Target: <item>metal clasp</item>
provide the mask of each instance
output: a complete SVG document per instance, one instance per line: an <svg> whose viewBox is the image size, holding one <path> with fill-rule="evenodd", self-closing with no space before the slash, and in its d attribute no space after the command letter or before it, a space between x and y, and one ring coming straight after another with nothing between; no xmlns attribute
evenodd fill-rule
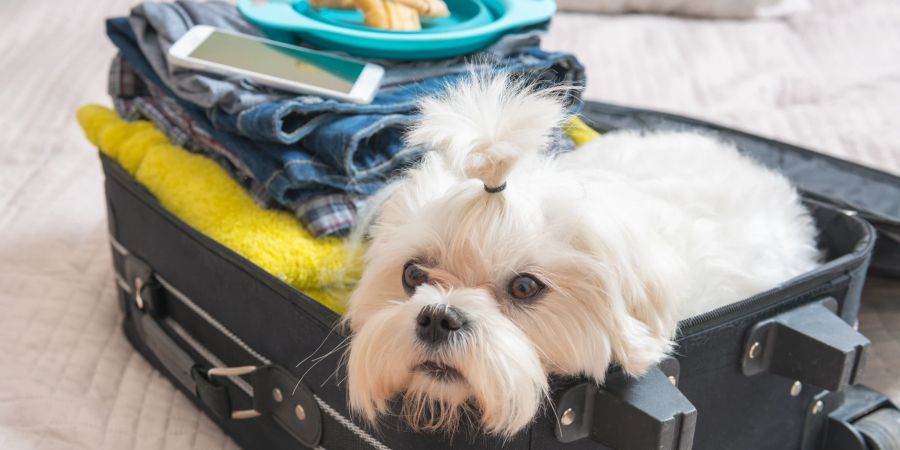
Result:
<svg viewBox="0 0 900 450"><path fill-rule="evenodd" d="M207 377L235 377L252 374L258 369L257 366L239 366L237 367L216 367L208 369L206 373ZM240 410L232 411L231 418L237 420L254 418L260 416L261 413L253 409L246 409L244 410Z"/></svg>
<svg viewBox="0 0 900 450"><path fill-rule="evenodd" d="M145 303L142 295L142 291L144 284L144 280L140 277L136 277L134 281L134 297L135 303L138 309L143 311Z"/></svg>

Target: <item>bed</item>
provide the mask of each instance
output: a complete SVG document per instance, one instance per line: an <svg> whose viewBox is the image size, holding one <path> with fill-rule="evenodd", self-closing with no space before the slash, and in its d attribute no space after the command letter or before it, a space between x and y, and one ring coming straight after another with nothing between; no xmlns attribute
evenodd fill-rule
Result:
<svg viewBox="0 0 900 450"><path fill-rule="evenodd" d="M0 4L5 26L0 28L0 80L6 88L0 90L0 212L0 437L1 448L236 448L235 444L134 351L121 334L106 233L101 174L95 151L84 141L73 119L74 109L82 103L105 101L105 71L113 50L103 37L101 19L108 14L125 13L133 2L118 0L70 0L63 12L55 1ZM781 20L711 20L640 15L605 16L559 13L545 42L548 48L577 52L590 74L585 97L690 115L802 145L900 175L900 57L900 3L892 0L817 0L810 11ZM866 290L859 328L874 341L864 381L900 401L900 282L874 279Z"/></svg>

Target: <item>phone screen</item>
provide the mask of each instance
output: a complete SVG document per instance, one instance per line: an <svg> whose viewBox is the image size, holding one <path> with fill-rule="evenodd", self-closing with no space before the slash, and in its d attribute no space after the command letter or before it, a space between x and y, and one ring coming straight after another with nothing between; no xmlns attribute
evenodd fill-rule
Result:
<svg viewBox="0 0 900 450"><path fill-rule="evenodd" d="M349 94L355 82L365 66L364 64L286 45L279 45L262 42L250 38L214 31L191 53L190 57L309 85Z"/></svg>

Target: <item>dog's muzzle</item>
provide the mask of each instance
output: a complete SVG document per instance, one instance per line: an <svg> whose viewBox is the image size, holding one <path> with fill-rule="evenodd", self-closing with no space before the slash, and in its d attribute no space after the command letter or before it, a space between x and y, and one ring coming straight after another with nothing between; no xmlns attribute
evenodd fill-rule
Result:
<svg viewBox="0 0 900 450"><path fill-rule="evenodd" d="M417 327L416 332L419 339L429 344L437 345L450 340L453 335L458 332L465 326L466 322L464 315L455 308L446 304L430 304L422 308L416 318Z"/></svg>

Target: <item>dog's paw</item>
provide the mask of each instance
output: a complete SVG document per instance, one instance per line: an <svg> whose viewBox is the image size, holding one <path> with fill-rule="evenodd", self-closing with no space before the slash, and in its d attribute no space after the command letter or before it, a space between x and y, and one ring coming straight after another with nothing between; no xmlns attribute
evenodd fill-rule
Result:
<svg viewBox="0 0 900 450"><path fill-rule="evenodd" d="M629 317L618 335L613 338L613 351L615 360L625 373L633 377L640 377L669 354L673 348L673 342L667 337L654 334L640 321Z"/></svg>

